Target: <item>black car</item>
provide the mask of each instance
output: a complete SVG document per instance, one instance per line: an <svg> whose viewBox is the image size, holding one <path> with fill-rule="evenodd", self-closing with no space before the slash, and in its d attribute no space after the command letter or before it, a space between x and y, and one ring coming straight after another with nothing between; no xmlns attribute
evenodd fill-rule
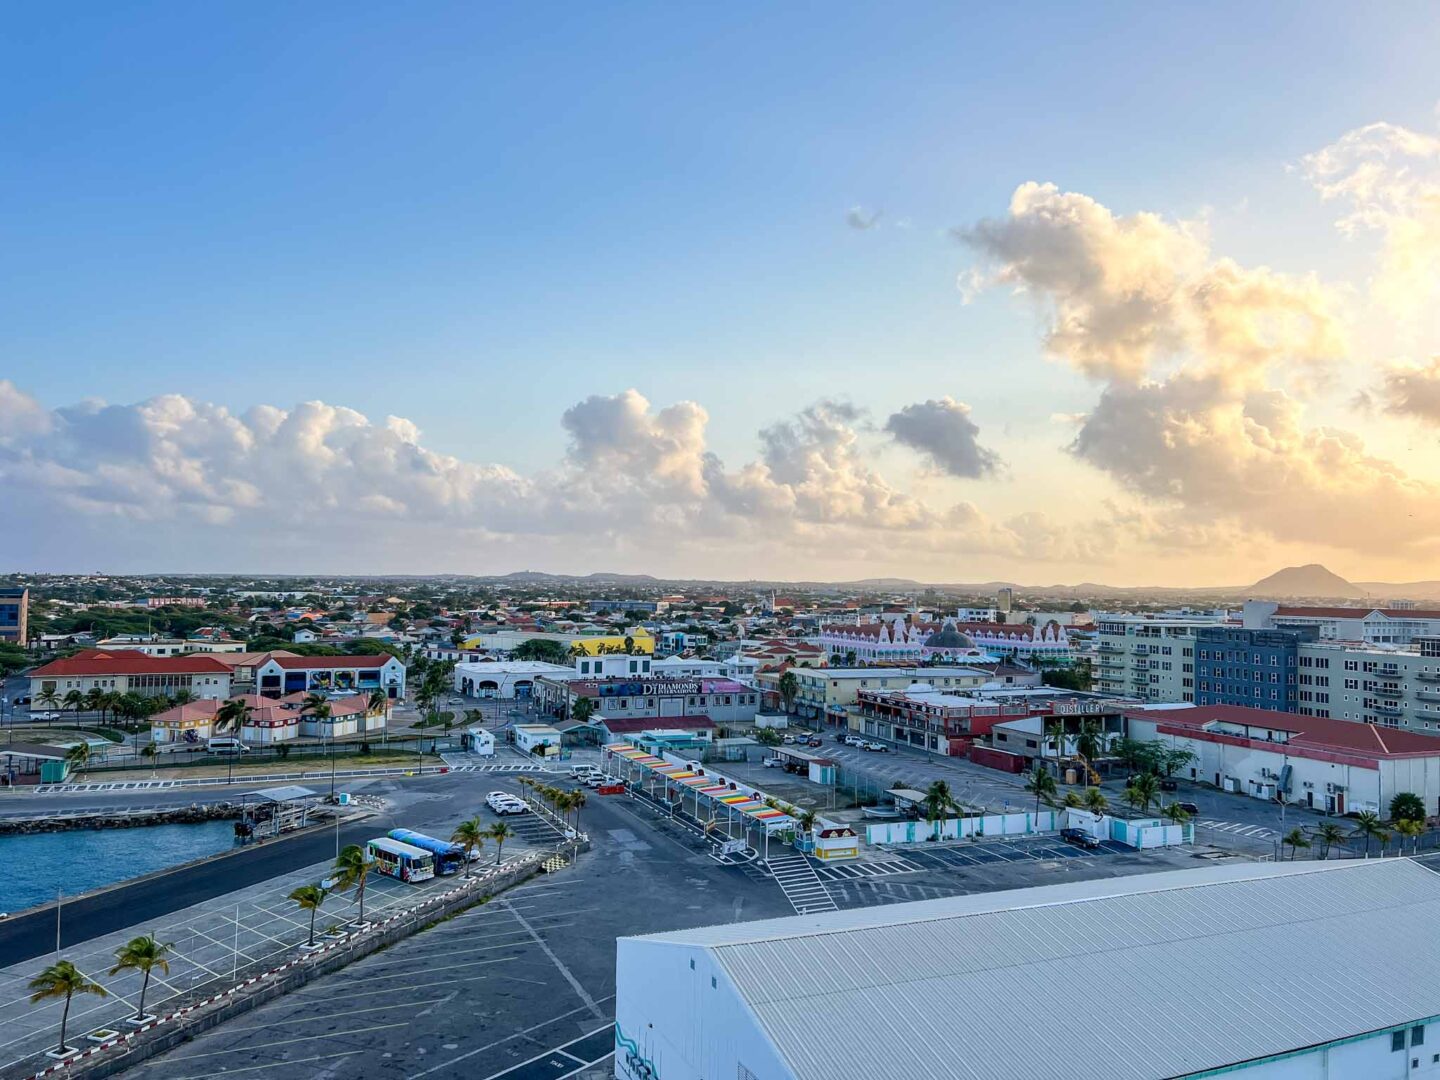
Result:
<svg viewBox="0 0 1440 1080"><path fill-rule="evenodd" d="M1177 802L1175 805L1192 816L1198 815L1200 812L1198 805L1192 802Z"/></svg>
<svg viewBox="0 0 1440 1080"><path fill-rule="evenodd" d="M1099 848L1099 841L1092 835L1078 828L1063 828L1059 834L1062 840L1089 849Z"/></svg>
<svg viewBox="0 0 1440 1080"><path fill-rule="evenodd" d="M1178 788L1177 782L1172 779L1162 779L1159 784L1160 790L1167 792L1175 792Z"/></svg>

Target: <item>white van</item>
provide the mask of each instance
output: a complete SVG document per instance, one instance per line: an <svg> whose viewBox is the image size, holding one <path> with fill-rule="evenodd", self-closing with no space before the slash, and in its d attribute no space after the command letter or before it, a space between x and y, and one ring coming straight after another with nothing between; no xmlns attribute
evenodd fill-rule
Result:
<svg viewBox="0 0 1440 1080"><path fill-rule="evenodd" d="M232 737L218 737L207 739L207 751L212 753L225 754L244 754L249 752L249 748L240 739Z"/></svg>

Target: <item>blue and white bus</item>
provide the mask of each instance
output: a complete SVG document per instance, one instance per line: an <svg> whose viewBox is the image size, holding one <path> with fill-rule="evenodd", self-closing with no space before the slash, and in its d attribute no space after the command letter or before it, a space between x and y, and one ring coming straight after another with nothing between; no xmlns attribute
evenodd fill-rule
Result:
<svg viewBox="0 0 1440 1080"><path fill-rule="evenodd" d="M460 844L444 841L409 829L397 828L388 833L389 838L428 852L433 856L437 873L442 876L452 875L463 869L466 859L465 849Z"/></svg>
<svg viewBox="0 0 1440 1080"><path fill-rule="evenodd" d="M368 857L374 861L376 871L407 883L416 883L431 879L435 876L434 857L430 852L387 837L379 837L369 841L367 845Z"/></svg>

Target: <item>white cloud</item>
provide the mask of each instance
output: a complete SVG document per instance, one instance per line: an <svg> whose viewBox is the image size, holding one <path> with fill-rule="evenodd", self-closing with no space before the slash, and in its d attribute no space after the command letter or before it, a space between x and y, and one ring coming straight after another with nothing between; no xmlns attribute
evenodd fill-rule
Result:
<svg viewBox="0 0 1440 1080"><path fill-rule="evenodd" d="M979 444L979 428L971 418L971 407L947 396L906 406L888 418L884 429L898 442L922 454L944 473L961 478L979 478L995 473L1001 466L1000 456Z"/></svg>
<svg viewBox="0 0 1440 1080"><path fill-rule="evenodd" d="M1201 526L1244 527L1282 540L1335 545L1373 553L1378 539L1393 550L1429 550L1440 540L1440 488L1368 453L1358 435L1326 427L1308 427L1295 388L1310 389L1321 366L1347 354L1346 332L1337 295L1311 276L1295 277L1213 256L1203 229L1147 213L1119 216L1092 198L1029 182L1016 190L1008 216L956 232L986 258L992 282L1007 284L1034 298L1043 312L1049 354L1105 384L1098 404L1084 418L1070 447L1073 452L1164 512L1167 522L1158 534L1156 520L1130 521L1131 539L1146 542L1166 533L1178 537L1172 512L1183 511ZM1111 524L1123 528L1125 514L1115 514Z"/></svg>
<svg viewBox="0 0 1440 1080"><path fill-rule="evenodd" d="M868 212L862 207L857 205L851 207L846 214L846 222L849 227L856 230L863 231L876 227L879 223L883 211L879 210Z"/></svg>
<svg viewBox="0 0 1440 1080"><path fill-rule="evenodd" d="M1411 417L1434 424L1440 424L1440 356L1432 358L1426 365L1392 365L1383 371L1380 385L1374 394L1363 394L1366 404L1377 401L1391 414Z"/></svg>
<svg viewBox="0 0 1440 1080"><path fill-rule="evenodd" d="M1392 314L1405 317L1431 310L1440 298L1440 138L1379 121L1348 132L1332 144L1302 159L1303 172L1323 198L1349 204L1349 209L1336 224L1347 237L1374 231L1382 240L1381 266L1372 286L1375 296Z"/></svg>

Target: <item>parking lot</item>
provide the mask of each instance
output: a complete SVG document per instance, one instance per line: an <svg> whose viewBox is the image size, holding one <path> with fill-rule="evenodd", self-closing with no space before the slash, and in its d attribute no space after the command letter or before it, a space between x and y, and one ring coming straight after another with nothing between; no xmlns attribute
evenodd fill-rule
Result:
<svg viewBox="0 0 1440 1080"><path fill-rule="evenodd" d="M616 936L790 914L792 910L772 881L748 879L646 826L625 798L595 798L581 816L597 847L572 867L539 878L204 1035L133 1071L144 1080L197 1080L223 1073L291 1080L323 1076L330 1080L376 1077L443 1080L532 1080L610 1076L614 998L614 943ZM528 815L506 818L512 826L522 827Z"/></svg>
<svg viewBox="0 0 1440 1080"><path fill-rule="evenodd" d="M239 968L255 962L278 961L291 953L309 934L309 915L287 898L292 889L324 879L333 865L327 861L175 912L152 925L133 927L66 948L63 956L107 989L109 997L78 996L71 1005L69 1031L72 1041L102 1025L112 1025L135 1013L142 976L129 970L110 977L116 949L131 938L146 933L172 945L169 973L154 971L146 1000L146 1012L163 1012L167 999L228 978ZM26 985L31 977L56 958L50 955L0 969L0 1069L54 1045L62 1006L60 1002L29 1003ZM365 911L368 917L413 904L428 892L450 887L454 878L437 878L413 886L372 872L366 884ZM505 820L517 834L503 846L506 862L535 849L553 847L559 833L534 813L506 816ZM356 920L359 913L353 892L331 894L314 919L316 935ZM493 842L482 853L483 863L494 862ZM487 826L498 819L487 809L478 811ZM375 835L383 835L390 824L376 820Z"/></svg>

